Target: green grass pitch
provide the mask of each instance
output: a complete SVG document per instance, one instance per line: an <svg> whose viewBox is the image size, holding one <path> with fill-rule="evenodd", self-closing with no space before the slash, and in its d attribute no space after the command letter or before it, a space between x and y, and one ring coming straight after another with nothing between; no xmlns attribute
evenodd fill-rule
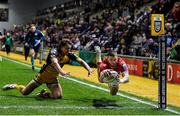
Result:
<svg viewBox="0 0 180 116"><path fill-rule="evenodd" d="M135 101L117 95L112 97L108 92L93 88L89 86L85 85L63 78L59 78L63 91L63 98L58 100L46 99L42 99L35 96L41 89L46 88L46 85L42 85L30 94L31 95L25 96L21 95L18 91L12 90L4 91L0 89L0 115L9 115L13 114L17 115L21 114L26 115L64 115L66 114L71 115L75 114L76 115L124 115L122 114L131 115L129 114L138 115L142 114L161 115L161 114L166 115L175 114L165 110L159 110L152 106L148 105ZM3 59L0 63L0 87L3 87L3 85L11 83L26 84L37 74L37 71L32 71L31 68L8 60ZM78 79L81 81L83 80ZM88 83L91 84L93 83ZM179 108L174 108L177 109Z"/></svg>

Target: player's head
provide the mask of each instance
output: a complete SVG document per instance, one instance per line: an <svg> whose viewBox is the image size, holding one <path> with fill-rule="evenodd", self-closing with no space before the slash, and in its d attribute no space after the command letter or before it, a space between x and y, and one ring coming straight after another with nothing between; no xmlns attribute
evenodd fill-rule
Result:
<svg viewBox="0 0 180 116"><path fill-rule="evenodd" d="M107 59L109 63L109 64L113 66L114 65L116 65L117 61L116 63L117 59L117 52L112 50L108 51L107 55Z"/></svg>
<svg viewBox="0 0 180 116"><path fill-rule="evenodd" d="M10 36L10 32L7 32L6 35L7 36L9 37Z"/></svg>
<svg viewBox="0 0 180 116"><path fill-rule="evenodd" d="M69 53L72 47L72 42L70 40L64 39L65 40L61 40L58 47L58 50L61 54L66 55Z"/></svg>
<svg viewBox="0 0 180 116"><path fill-rule="evenodd" d="M33 32L35 32L36 28L34 25L31 25L30 31Z"/></svg>

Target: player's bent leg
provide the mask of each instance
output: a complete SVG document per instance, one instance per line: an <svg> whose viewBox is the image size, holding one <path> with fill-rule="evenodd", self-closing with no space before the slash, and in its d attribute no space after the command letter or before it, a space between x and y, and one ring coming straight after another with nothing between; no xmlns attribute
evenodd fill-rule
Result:
<svg viewBox="0 0 180 116"><path fill-rule="evenodd" d="M24 95L28 95L29 94L35 89L41 85L39 84L34 80L33 80L29 82L25 87L20 90L20 92Z"/></svg>
<svg viewBox="0 0 180 116"><path fill-rule="evenodd" d="M37 59L38 54L40 46L40 44L35 47L34 48L35 55L34 58Z"/></svg>
<svg viewBox="0 0 180 116"><path fill-rule="evenodd" d="M51 93L50 97L54 99L61 99L63 95L62 93L62 89L60 83L55 83L51 84L47 84L47 87L50 89Z"/></svg>
<svg viewBox="0 0 180 116"><path fill-rule="evenodd" d="M30 53L31 57L35 57L35 51L32 47L30 50Z"/></svg>
<svg viewBox="0 0 180 116"><path fill-rule="evenodd" d="M44 98L51 98L50 95L51 93L46 90L47 89L42 89L44 90L40 90L42 91L36 95L37 97Z"/></svg>
<svg viewBox="0 0 180 116"><path fill-rule="evenodd" d="M35 52L35 56L34 59L37 59L38 53L39 52Z"/></svg>
<svg viewBox="0 0 180 116"><path fill-rule="evenodd" d="M34 61L35 53L34 49L30 49L31 59L32 68L34 71Z"/></svg>
<svg viewBox="0 0 180 116"><path fill-rule="evenodd" d="M24 46L24 50L25 52L24 57L25 55L25 59L26 61L29 54L30 48L26 46Z"/></svg>

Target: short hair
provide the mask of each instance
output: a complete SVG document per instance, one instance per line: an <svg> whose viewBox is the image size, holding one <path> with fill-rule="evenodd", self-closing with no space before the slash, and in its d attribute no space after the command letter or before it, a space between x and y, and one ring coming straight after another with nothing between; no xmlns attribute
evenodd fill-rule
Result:
<svg viewBox="0 0 180 116"><path fill-rule="evenodd" d="M31 27L35 26L35 24L30 24L30 28Z"/></svg>
<svg viewBox="0 0 180 116"><path fill-rule="evenodd" d="M69 45L73 45L71 41L68 39L62 39L59 44L59 46L66 46L68 44Z"/></svg>
<svg viewBox="0 0 180 116"><path fill-rule="evenodd" d="M30 29L36 29L36 26L35 25L31 25Z"/></svg>
<svg viewBox="0 0 180 116"><path fill-rule="evenodd" d="M67 39L64 39L60 41L58 47L58 51L62 49L60 48L68 45L72 45L71 46L73 45L71 41Z"/></svg>
<svg viewBox="0 0 180 116"><path fill-rule="evenodd" d="M113 56L113 57L117 56L117 52L113 50L109 50L107 53L107 56Z"/></svg>

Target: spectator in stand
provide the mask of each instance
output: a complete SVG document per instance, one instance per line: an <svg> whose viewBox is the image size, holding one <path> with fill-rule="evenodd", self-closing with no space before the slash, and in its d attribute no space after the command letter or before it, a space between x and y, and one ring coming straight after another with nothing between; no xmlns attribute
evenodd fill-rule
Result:
<svg viewBox="0 0 180 116"><path fill-rule="evenodd" d="M172 12L172 14L175 20L178 21L180 20L180 2L176 2L173 7Z"/></svg>
<svg viewBox="0 0 180 116"><path fill-rule="evenodd" d="M171 50L168 50L167 54L169 55L168 58L169 59L176 59L177 55L177 52L175 48L176 46L176 41L173 41L172 44L172 48L168 48Z"/></svg>
<svg viewBox="0 0 180 116"><path fill-rule="evenodd" d="M72 4L67 3L63 6L62 4L46 8L41 10L41 14L45 13L46 15L47 11L51 13L56 12L51 18L48 16L31 21L36 23L38 27L44 27L49 38L50 47L56 46L58 41L64 38L70 39L75 45L74 49L78 49L79 50L84 48L91 51L94 51L93 45L100 44L101 48L102 48L102 52L106 52L110 49L118 49L118 53L126 55L137 55L150 57L151 56L157 56L158 52L157 51L157 43L155 38L150 36L150 27L149 29L150 22L149 17L151 13L157 13L164 12L165 15L169 24L167 26L167 32L172 38L172 40L177 39L178 34L180 29L174 29L178 22L178 2L174 5L174 3L178 0L168 1L159 0L154 6L148 6L143 12L140 8L144 5L145 1L137 0L129 0L125 1L122 1L120 5L119 2L111 1L113 3L105 6L111 6L111 8L106 8L102 11L102 15L95 17L89 20L85 20L87 13L70 13L64 12L59 14L55 11L59 11L68 8L72 8ZM167 9L172 9L173 5L174 7L172 11L172 18L170 14L170 10L167 11ZM75 38L74 33L75 31L78 35L78 38ZM135 9L140 11L134 13ZM92 39L92 35L97 37L93 38ZM18 31L21 29L16 29L14 30ZM150 40L154 40L151 44ZM63 16L63 13L65 13L66 16ZM141 52L145 50L145 53ZM168 4L168 8L166 7ZM117 3L114 5L112 4Z"/></svg>
<svg viewBox="0 0 180 116"><path fill-rule="evenodd" d="M5 48L7 55L9 55L11 51L11 47L13 46L13 41L10 33L8 32L7 32L4 38L6 40L4 42Z"/></svg>

